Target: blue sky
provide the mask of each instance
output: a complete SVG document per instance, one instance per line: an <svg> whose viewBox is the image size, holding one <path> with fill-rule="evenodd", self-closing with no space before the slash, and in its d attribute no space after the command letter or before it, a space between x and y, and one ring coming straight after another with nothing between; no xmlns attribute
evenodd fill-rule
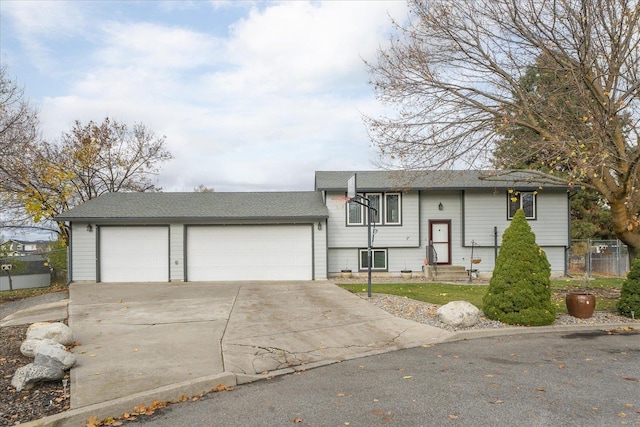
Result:
<svg viewBox="0 0 640 427"><path fill-rule="evenodd" d="M143 122L158 135L165 135L174 159L165 164L158 181L165 191L189 191L201 184L222 191L312 190L314 170L373 169L376 157L361 116L381 114L383 107L375 99L363 59L374 60L378 46L385 45L393 28L388 15L400 20L407 16L406 1L332 1L322 2L288 1L282 2L222 1L34 1L0 0L0 60L25 90L26 97L39 109L44 137L54 141L76 121L101 121L107 116L129 124Z"/></svg>

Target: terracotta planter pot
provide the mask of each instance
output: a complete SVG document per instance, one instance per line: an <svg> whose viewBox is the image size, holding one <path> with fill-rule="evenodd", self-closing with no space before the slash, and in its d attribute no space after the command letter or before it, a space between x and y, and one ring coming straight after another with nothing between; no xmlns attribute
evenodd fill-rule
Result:
<svg viewBox="0 0 640 427"><path fill-rule="evenodd" d="M574 292L576 293L570 293L566 295L566 304L568 312L571 316L582 319L591 317L594 313L596 302L595 295L584 292L582 293Z"/></svg>
<svg viewBox="0 0 640 427"><path fill-rule="evenodd" d="M341 272L341 276L344 278L350 278L352 275L352 271L350 270L342 270Z"/></svg>
<svg viewBox="0 0 640 427"><path fill-rule="evenodd" d="M412 270L402 270L401 273L401 277L404 279L408 279L412 278Z"/></svg>

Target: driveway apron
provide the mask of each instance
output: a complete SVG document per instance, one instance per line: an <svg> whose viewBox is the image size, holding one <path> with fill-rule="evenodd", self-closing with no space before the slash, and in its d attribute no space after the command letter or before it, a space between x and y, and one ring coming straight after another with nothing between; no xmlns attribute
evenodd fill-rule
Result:
<svg viewBox="0 0 640 427"><path fill-rule="evenodd" d="M264 374L288 368L301 368L389 351L443 341L452 334L440 329L395 317L329 282L217 282L213 283L194 282L190 283L73 283L70 287L69 321L77 346L72 350L79 360L71 372L71 408L77 408L225 372L246 376Z"/></svg>

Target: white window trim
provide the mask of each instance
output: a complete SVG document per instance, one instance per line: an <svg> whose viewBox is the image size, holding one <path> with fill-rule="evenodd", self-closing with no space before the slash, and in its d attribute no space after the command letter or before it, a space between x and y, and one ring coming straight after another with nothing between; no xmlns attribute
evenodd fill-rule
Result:
<svg viewBox="0 0 640 427"><path fill-rule="evenodd" d="M379 196L380 204L378 211L378 221L374 221L373 224L378 225L402 225L402 193L396 192L372 192L370 193L358 193L358 196L365 198L371 195ZM348 226L358 226L367 225L368 221L367 209L364 205L358 204L360 211L360 217L362 219L358 222L351 222L350 209L351 202L347 203L346 224ZM398 196L398 222L388 222L387 219L387 205L388 207L387 198L389 196Z"/></svg>
<svg viewBox="0 0 640 427"><path fill-rule="evenodd" d="M398 192L393 193L384 193L384 215L383 220L386 225L402 225L402 194ZM398 196L398 222L388 222L387 219L387 205L388 207L387 198L389 196Z"/></svg>
<svg viewBox="0 0 640 427"><path fill-rule="evenodd" d="M352 202L348 202L347 205L347 213L346 224L347 226L351 226L366 225L365 218L366 214L364 210L364 206L360 204ZM350 217L351 205L353 203L359 208L360 212L360 221L358 222L351 222L351 215ZM362 194L358 194L358 196L362 196Z"/></svg>
<svg viewBox="0 0 640 427"><path fill-rule="evenodd" d="M375 257L375 252L383 252L384 256L385 264L383 268L376 268L372 265L372 271L388 271L388 250L386 249L374 248L376 249L372 249L372 261ZM363 265L362 261L363 257L363 253L366 254L369 249L360 249L359 252L358 262L360 271L368 270L367 266Z"/></svg>
<svg viewBox="0 0 640 427"><path fill-rule="evenodd" d="M537 219L537 191L515 191L512 193L507 192L507 202L508 200L507 209L507 215L509 220L513 220L513 215L511 215L511 203L516 203L511 201L511 199L514 196L518 198L519 209L525 211L525 218L528 220L533 220ZM533 196L532 203L532 216L527 216L526 212L523 208L523 199L521 196L524 194L530 194Z"/></svg>

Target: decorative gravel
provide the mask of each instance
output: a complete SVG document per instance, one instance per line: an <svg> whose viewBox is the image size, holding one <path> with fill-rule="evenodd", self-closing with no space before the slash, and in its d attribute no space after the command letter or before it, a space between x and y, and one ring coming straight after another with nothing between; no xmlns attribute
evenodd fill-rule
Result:
<svg viewBox="0 0 640 427"><path fill-rule="evenodd" d="M432 304L415 300L405 297L383 294L372 294L372 298L368 298L366 293L358 293L359 296L395 316L429 325L451 331L488 329L507 328L514 326L500 322L488 319L481 313L480 322L472 327L468 328L454 328L439 321L437 318L436 312L440 305ZM582 319L576 318L567 314L557 314L557 319L554 325L609 324L621 323L640 324L640 321L617 315L612 312L595 312L593 316L587 319Z"/></svg>

